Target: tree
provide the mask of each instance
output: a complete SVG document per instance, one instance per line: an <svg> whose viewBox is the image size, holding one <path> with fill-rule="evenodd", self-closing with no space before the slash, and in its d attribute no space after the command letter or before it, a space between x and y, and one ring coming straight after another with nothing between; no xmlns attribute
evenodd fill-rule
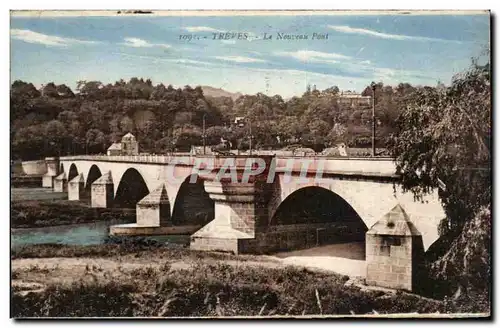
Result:
<svg viewBox="0 0 500 328"><path fill-rule="evenodd" d="M103 132L97 129L91 129L86 133L86 137L85 137L87 149L89 153L96 152L104 152L106 144L106 140L105 136Z"/></svg>
<svg viewBox="0 0 500 328"><path fill-rule="evenodd" d="M184 126L177 128L173 131L173 136L172 140L175 145L175 147L179 149L179 151L189 151L192 145L202 145L201 131L199 127L189 124L184 125Z"/></svg>
<svg viewBox="0 0 500 328"><path fill-rule="evenodd" d="M23 81L17 80L12 84L10 93L11 97L10 101L11 111L11 119L14 120L24 117L28 113L32 111L33 107L33 99L40 97L40 92L36 89L32 83L27 83Z"/></svg>
<svg viewBox="0 0 500 328"><path fill-rule="evenodd" d="M59 155L63 149L64 145L64 140L67 135L67 131L63 123L57 120L53 120L48 122L44 125L44 137L48 144L49 149L53 155Z"/></svg>
<svg viewBox="0 0 500 328"><path fill-rule="evenodd" d="M333 86L331 87L326 89L322 91L323 94L330 95L338 95L338 94L340 91L338 87L339 86Z"/></svg>
<svg viewBox="0 0 500 328"><path fill-rule="evenodd" d="M303 133L306 128L298 122L297 118L292 116L285 116L278 122L278 126L277 128L280 139L285 144L296 143L297 141Z"/></svg>
<svg viewBox="0 0 500 328"><path fill-rule="evenodd" d="M46 97L57 98L59 97L59 95L57 91L57 88L53 82L51 82L42 87L42 95Z"/></svg>
<svg viewBox="0 0 500 328"><path fill-rule="evenodd" d="M20 95L22 95L28 98L33 98L40 97L40 93L35 87L32 83L27 83L23 81L19 80L15 80L17 81L14 81L11 87L11 96Z"/></svg>
<svg viewBox="0 0 500 328"><path fill-rule="evenodd" d="M412 191L417 198L437 188L447 214L447 222L443 227L446 231L456 234L460 232L466 221L471 219L482 206L489 206L491 202L491 148L490 144L491 132L491 103L490 64L480 65L473 63L472 67L467 71L454 77L450 87L439 90L429 87L418 88L404 102L397 122L399 131L392 137L389 147L391 154L396 158L397 168L401 175L403 189Z"/></svg>
<svg viewBox="0 0 500 328"><path fill-rule="evenodd" d="M120 120L120 127L123 134L125 134L129 132L133 132L135 126L133 121L130 117L126 116L122 116L124 117Z"/></svg>
<svg viewBox="0 0 500 328"><path fill-rule="evenodd" d="M231 139L232 138L232 134L231 133L227 128L219 126L213 126L206 129L206 144L209 145L215 145L220 143L221 138L227 139Z"/></svg>
<svg viewBox="0 0 500 328"><path fill-rule="evenodd" d="M57 92L59 97L64 98L71 98L75 97L74 93L73 92L69 87L64 84L63 84L56 86L56 90Z"/></svg>
<svg viewBox="0 0 500 328"><path fill-rule="evenodd" d="M98 96L100 92L101 88L103 88L103 86L102 82L98 81L88 81L90 82L84 81L78 81L77 84L77 89L82 96L86 96L94 98Z"/></svg>
<svg viewBox="0 0 500 328"><path fill-rule="evenodd" d="M342 142L346 142L345 137L346 139L347 129L343 124L339 123L335 123L333 127L328 134L327 138L328 140L327 141L331 147L337 143Z"/></svg>
<svg viewBox="0 0 500 328"><path fill-rule="evenodd" d="M13 151L14 157L31 160L32 159L38 159L46 154L46 141L44 137L44 133L42 125L30 125L19 129L15 133L12 141Z"/></svg>

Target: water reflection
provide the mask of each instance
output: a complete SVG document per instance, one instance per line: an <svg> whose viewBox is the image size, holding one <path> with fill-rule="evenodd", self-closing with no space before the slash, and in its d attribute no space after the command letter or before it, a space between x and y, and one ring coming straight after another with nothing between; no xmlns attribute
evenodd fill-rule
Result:
<svg viewBox="0 0 500 328"><path fill-rule="evenodd" d="M11 248L17 247L30 244L47 244L86 245L95 245L102 244L106 241L109 231L109 226L126 222L114 220L114 221L89 223L58 226L53 227L33 228L11 229ZM189 236L184 236L171 235L167 236L156 236L146 238L156 240L160 242L166 242L185 245L189 243Z"/></svg>

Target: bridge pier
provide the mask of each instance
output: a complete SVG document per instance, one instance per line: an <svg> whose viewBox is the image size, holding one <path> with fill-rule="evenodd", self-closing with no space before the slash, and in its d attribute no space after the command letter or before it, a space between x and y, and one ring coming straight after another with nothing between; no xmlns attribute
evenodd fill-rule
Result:
<svg viewBox="0 0 500 328"><path fill-rule="evenodd" d="M61 174L54 178L54 184L53 191L56 192L67 192L67 188L68 184L67 178L65 172L62 172Z"/></svg>
<svg viewBox="0 0 500 328"><path fill-rule="evenodd" d="M80 174L68 182L68 200L73 201L77 201L81 200L84 196L85 190L85 185L84 187L85 182L83 176L84 175L80 173Z"/></svg>
<svg viewBox="0 0 500 328"><path fill-rule="evenodd" d="M150 226L155 227L171 225L170 214L170 204L164 184L160 184L162 185L156 189L138 202L136 206L136 218L137 226Z"/></svg>
<svg viewBox="0 0 500 328"><path fill-rule="evenodd" d="M422 235L414 225L400 204L398 204L371 227L366 236L366 258L367 266L366 283L370 285L414 291L419 287L419 278L423 272L422 268L424 253Z"/></svg>
<svg viewBox="0 0 500 328"><path fill-rule="evenodd" d="M91 185L91 207L96 208L106 208L110 207L113 201L114 197L114 185L111 176L111 172L109 171L103 175L98 179Z"/></svg>
<svg viewBox="0 0 500 328"><path fill-rule="evenodd" d="M168 198L167 191L163 183L159 187L138 202L136 206L136 223L114 225L110 227L110 235L119 236L143 236L177 234L191 234L202 226L173 226L170 214L170 203Z"/></svg>
<svg viewBox="0 0 500 328"><path fill-rule="evenodd" d="M53 157L46 157L45 160L47 168L47 172L43 175L42 182L42 187L47 188L53 188L54 186L54 180L57 175L58 175L59 171L59 158Z"/></svg>
<svg viewBox="0 0 500 328"><path fill-rule="evenodd" d="M224 180L218 181L211 179L207 179L204 183L206 191L215 204L215 219L206 225L191 236L191 241L190 248L195 250L214 251L222 251L231 252L236 254L248 251L248 247L245 247L247 241L255 239L257 232L266 230L268 221L268 214L267 203L269 199L269 187L265 180L268 175L262 175L246 183Z"/></svg>

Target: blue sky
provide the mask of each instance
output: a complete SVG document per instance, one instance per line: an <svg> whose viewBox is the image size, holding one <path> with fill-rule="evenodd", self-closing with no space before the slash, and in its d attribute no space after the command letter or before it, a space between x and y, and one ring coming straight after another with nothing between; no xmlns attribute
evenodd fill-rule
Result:
<svg viewBox="0 0 500 328"><path fill-rule="evenodd" d="M316 85L320 90L337 84L340 89L360 91L373 80L393 85L403 81L418 85L436 85L437 81L448 84L454 74L468 67L472 57L477 57L485 47L489 47L489 16L485 13L472 15L338 15L312 16L191 16L33 17L12 16L11 21L11 80L21 79L39 85L52 81L58 84L64 83L73 88L78 80L97 80L107 83L136 76L152 79L154 83L172 84L177 87L187 85L208 85L234 92L277 94L287 97L303 94L307 84ZM247 33L247 40L213 40L213 33ZM308 40L276 40L277 33L308 35ZM312 40L313 33L328 34L328 40ZM201 39L180 40L179 35L195 35ZM272 35L273 40L263 40L263 34Z"/></svg>

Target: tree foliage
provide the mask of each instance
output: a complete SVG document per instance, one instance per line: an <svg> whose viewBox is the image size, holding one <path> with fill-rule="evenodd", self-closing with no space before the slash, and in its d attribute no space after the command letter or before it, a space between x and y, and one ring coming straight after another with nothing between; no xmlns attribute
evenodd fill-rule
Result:
<svg viewBox="0 0 500 328"><path fill-rule="evenodd" d="M411 191L419 197L439 187L439 195L444 205L449 221L442 228L458 233L466 221L472 218L480 207L491 203L491 105L490 64L479 65L475 61L470 69L454 77L451 86L438 88L422 87L418 88L404 99L400 114L397 121L398 132L394 134L389 146L391 154L396 158L398 169L402 174L402 183L404 188Z"/></svg>
<svg viewBox="0 0 500 328"><path fill-rule="evenodd" d="M112 84L105 84L99 81L78 81L75 93L66 85L49 82L37 90L33 84L15 80L11 87L12 155L17 158L32 159L54 155L101 153L129 131L138 137L141 151L156 153L175 150L187 150L190 146L203 144L202 127L205 120L207 146L218 144L222 138L230 141L233 147L248 148L251 134L253 147L265 149L283 148L291 144L299 144L319 151L342 141L351 146L369 146L371 133L371 107L364 105L352 107L339 102L340 90L336 85L322 91L315 89L287 100L278 95L270 96L260 93L253 95L244 95L234 100L228 97L206 97L199 86L178 88L163 84L153 85L152 80L133 77L128 81L120 80ZM414 92L412 87L406 84L392 88L383 86L380 82L379 99L377 114L381 122L377 139L379 146L383 146L390 133L396 129L393 118L404 93ZM46 135L46 124L52 121L60 122L56 136ZM245 117L245 126L239 126L234 123L237 117Z"/></svg>

